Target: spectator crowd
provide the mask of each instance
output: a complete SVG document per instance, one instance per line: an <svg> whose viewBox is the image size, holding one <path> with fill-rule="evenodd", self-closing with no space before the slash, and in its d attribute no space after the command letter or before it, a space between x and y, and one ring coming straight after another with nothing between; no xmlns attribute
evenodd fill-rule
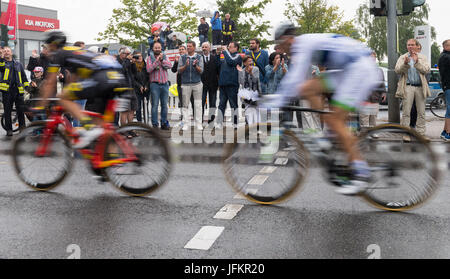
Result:
<svg viewBox="0 0 450 279"><path fill-rule="evenodd" d="M228 105L232 110L232 124L236 129L239 122L239 107L241 103L247 124L258 123L261 119L257 107L260 96L275 94L281 81L290 69L290 58L275 47L273 54L261 48L261 42L257 37L245 42L238 42L234 39L238 28L229 13L223 16L217 10L209 22L203 17L199 20L198 31L199 45L188 37L184 42L168 25L164 28L153 27L148 38L148 51L144 53L133 51L125 46L120 49L116 59L121 65L130 89L127 98L120 103L115 121L119 126L134 121L144 121L146 113L151 105L149 120L152 126L164 130L171 130L168 114L169 101L170 73L176 73L176 90L178 94L181 117L180 125L183 131L190 130L193 119L194 128L201 131L208 125L220 129L224 126L224 117ZM402 125L410 126L412 111L417 111L417 122L414 126L420 134L425 135L425 99L430 94L428 86L422 86L427 82L426 77L430 70L427 58L420 53L419 44L415 39L407 42L408 53L399 58L396 69L400 79L397 97L403 99ZM3 93L3 103L5 108L7 132L8 136L12 135L10 115L13 103L19 108L24 103L21 84L27 84L26 88L33 98L39 96L39 88L45 76L49 61L47 48L44 44L39 54L34 50L26 68L32 73L30 85L25 75L17 86L13 86L14 94ZM441 74L448 101L450 99L449 78L449 61L450 41L443 43L444 50L440 62ZM322 129L319 117L310 113L297 114L298 128ZM79 105L90 111L102 112L105 105L95 100L80 100ZM376 126L376 115L362 115L360 124L364 129ZM6 59L6 65L20 63L11 58L10 52L6 46L2 51L2 59ZM450 141L450 111L441 138ZM62 68L58 78L63 87L70 79L68 72ZM84 42L77 42L73 45L90 52L100 52L97 47L86 48ZM370 102L377 104L387 96L371 96ZM319 76L322 70L315 66L311 67L311 76ZM178 54L170 60L165 50L178 50ZM20 127L24 127L23 110L18 110ZM293 121L293 115L283 115L285 121ZM241 43L249 47L245 50L241 50ZM303 102L297 103L303 106L308 104ZM205 112L208 107L208 114L205 119ZM380 79L384 77L380 69ZM17 66L21 71L24 66Z"/></svg>

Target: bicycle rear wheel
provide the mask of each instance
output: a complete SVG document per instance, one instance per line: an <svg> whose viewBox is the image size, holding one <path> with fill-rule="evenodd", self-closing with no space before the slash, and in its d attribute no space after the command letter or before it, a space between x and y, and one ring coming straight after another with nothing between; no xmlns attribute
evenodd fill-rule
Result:
<svg viewBox="0 0 450 279"><path fill-rule="evenodd" d="M447 105L446 100L444 96L440 96L436 98L435 98L430 105L430 109L433 114L434 115L439 118L445 118L447 107Z"/></svg>
<svg viewBox="0 0 450 279"><path fill-rule="evenodd" d="M430 199L437 189L440 175L436 154L432 151L428 142L421 136L411 129L396 125L384 125L372 129L362 136L359 145L361 152L371 167L373 174L373 180L369 189L363 196L369 203L382 210L395 211L404 211L413 209L423 204Z"/></svg>
<svg viewBox="0 0 450 279"><path fill-rule="evenodd" d="M103 170L104 174L113 185L126 194L132 196L147 196L159 188L168 180L172 167L171 156L168 143L160 136L158 132L146 125L141 123L130 123L117 130L116 135L109 138L105 147L103 158L104 161L118 160L127 158L124 149L126 146L121 142L125 141L125 145L128 145L135 149L135 154L139 159L135 162L125 163L107 168ZM126 139L129 134L133 135L132 139Z"/></svg>
<svg viewBox="0 0 450 279"><path fill-rule="evenodd" d="M12 157L15 169L20 179L28 186L39 191L48 191L55 188L62 183L72 168L73 162L73 151L69 140L63 135L59 129L53 131L50 142L47 147L47 151L45 156L37 157L36 152L42 145L42 140L48 123L41 121L33 123L17 136L13 143L12 153Z"/></svg>
<svg viewBox="0 0 450 279"><path fill-rule="evenodd" d="M299 190L306 176L309 166L309 162L308 153L301 142L292 131L286 130L281 133L267 124L259 124L259 133L257 125L239 129L236 133L234 143L225 145L223 165L224 171L227 180L234 190L247 199L255 203L267 205L271 205L280 203L286 200Z"/></svg>

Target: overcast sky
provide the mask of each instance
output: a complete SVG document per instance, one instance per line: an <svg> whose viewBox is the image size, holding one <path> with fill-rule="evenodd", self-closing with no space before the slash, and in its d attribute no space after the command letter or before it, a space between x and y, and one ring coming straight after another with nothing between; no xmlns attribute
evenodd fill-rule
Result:
<svg viewBox="0 0 450 279"><path fill-rule="evenodd" d="M70 41L83 40L87 43L97 43L95 39L98 33L104 30L106 26L114 8L120 7L120 0L22 0L18 0L19 4L27 5L45 8L54 9L58 11L58 16L61 22L61 29L67 33ZM439 44L444 40L450 38L450 30L446 11L450 11L450 1L446 0L427 0L431 8L429 23L437 29L437 40ZM361 4L370 0L328 0L329 4L337 5L344 13L345 19L350 20L355 17L357 8ZM283 13L285 0L273 0L273 2L266 10L265 18L271 21L274 26L285 19ZM200 10L206 9L215 10L215 0L194 0Z"/></svg>

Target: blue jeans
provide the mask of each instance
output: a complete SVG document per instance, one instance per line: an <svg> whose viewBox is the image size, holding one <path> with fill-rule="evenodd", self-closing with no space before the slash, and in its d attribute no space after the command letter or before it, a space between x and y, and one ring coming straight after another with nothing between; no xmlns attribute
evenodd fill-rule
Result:
<svg viewBox="0 0 450 279"><path fill-rule="evenodd" d="M161 106L161 126L169 127L169 123L167 118L168 116L168 105L169 91L169 87L168 83L162 84L155 83L151 83L150 85L152 105L151 113L152 115L152 125L159 128L158 115L158 111L159 103Z"/></svg>
<svg viewBox="0 0 450 279"><path fill-rule="evenodd" d="M227 107L227 103L228 101L232 110L233 121L235 125L237 125L239 120L238 115L238 95L239 87L237 86L221 86L220 89L220 93L219 97L220 101L219 106L220 115L217 116L217 122L218 124L222 124L225 116L225 112Z"/></svg>
<svg viewBox="0 0 450 279"><path fill-rule="evenodd" d="M204 42L208 42L208 37L204 35L199 35L200 45L201 47Z"/></svg>
<svg viewBox="0 0 450 279"><path fill-rule="evenodd" d="M450 89L449 89L445 91L445 96L447 107L446 115L446 119L450 119Z"/></svg>
<svg viewBox="0 0 450 279"><path fill-rule="evenodd" d="M76 103L81 106L82 110L84 110L87 102L87 100L75 100L75 104ZM73 127L81 127L81 125L79 121L80 120L78 120L74 118L72 122Z"/></svg>

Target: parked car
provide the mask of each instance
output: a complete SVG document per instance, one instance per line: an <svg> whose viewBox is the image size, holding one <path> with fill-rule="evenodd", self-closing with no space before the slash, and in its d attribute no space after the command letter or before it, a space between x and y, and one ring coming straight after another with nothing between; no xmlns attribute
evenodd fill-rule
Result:
<svg viewBox="0 0 450 279"><path fill-rule="evenodd" d="M441 78L440 74L439 69L433 68L432 69L428 79L429 81L429 85L431 93L431 96L427 98L427 104L429 104L436 98L440 96L444 96L444 92L441 85Z"/></svg>

